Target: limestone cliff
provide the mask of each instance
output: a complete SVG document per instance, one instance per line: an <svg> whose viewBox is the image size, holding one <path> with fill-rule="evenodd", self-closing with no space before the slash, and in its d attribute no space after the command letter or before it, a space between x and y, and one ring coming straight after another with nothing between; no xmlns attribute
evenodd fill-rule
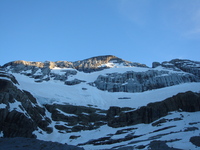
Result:
<svg viewBox="0 0 200 150"><path fill-rule="evenodd" d="M174 96L160 102L150 103L148 105L132 111L125 112L124 113L122 108L116 107L112 107L108 110L107 114L108 118L108 122L109 126L116 127L122 127L141 123L145 123L147 124L152 122L162 117L167 115L169 112L176 111L182 111L191 112L200 111L200 93L194 93L189 91L189 92L184 93L180 93Z"/></svg>
<svg viewBox="0 0 200 150"><path fill-rule="evenodd" d="M105 75L100 75L96 80L94 83L97 88L102 90L106 90L110 92L141 92L149 90L161 88L176 85L181 83L192 82L200 82L199 78L192 74L181 72L172 72L165 70L157 71L159 70L147 70L149 71L142 72L138 72L130 71L123 73L113 73Z"/></svg>
<svg viewBox="0 0 200 150"><path fill-rule="evenodd" d="M17 85L18 83L14 77L10 74L4 73L5 72L0 72L0 107L1 105L0 112L0 119L1 117L0 126L0 131L4 133L4 137L36 137L33 133L33 131L38 129L39 128L48 133L52 133L52 129L47 126L51 123L51 120L45 116L45 109L38 104L36 100L29 92L18 89Z"/></svg>

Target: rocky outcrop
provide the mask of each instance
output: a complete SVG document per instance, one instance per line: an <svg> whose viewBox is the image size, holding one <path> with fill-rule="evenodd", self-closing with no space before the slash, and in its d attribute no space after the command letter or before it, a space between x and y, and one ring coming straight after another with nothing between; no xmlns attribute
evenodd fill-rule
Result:
<svg viewBox="0 0 200 150"><path fill-rule="evenodd" d="M108 68L110 67L104 66L104 64L111 63L120 64L126 66L144 67L148 67L144 64L136 63L134 62L126 61L122 59L112 55L106 55L104 56L100 56L94 57L80 61L77 61L72 64L74 64L74 68L80 71L87 72L92 72L102 70Z"/></svg>
<svg viewBox="0 0 200 150"><path fill-rule="evenodd" d="M200 147L200 136L194 136L190 138L190 142L195 145L195 146Z"/></svg>
<svg viewBox="0 0 200 150"><path fill-rule="evenodd" d="M75 146L54 142L39 140L31 138L16 137L14 138L0 138L0 145L1 149L10 150L83 150L85 149L81 148Z"/></svg>
<svg viewBox="0 0 200 150"><path fill-rule="evenodd" d="M161 141L157 140L159 141L154 140L156 141L151 141L148 148L151 150L162 150L160 149L165 150L180 150L182 149L173 148L168 146L165 141Z"/></svg>
<svg viewBox="0 0 200 150"><path fill-rule="evenodd" d="M55 127L56 128L61 132L67 133L70 132L77 132L83 130L89 130L96 129L103 125L107 124L107 122L106 111L90 107L80 106L75 106L67 104L64 105L56 104L51 105L47 104L45 106L50 113L53 121L57 121L57 123ZM60 121L66 123L61 125L60 126L59 122Z"/></svg>
<svg viewBox="0 0 200 150"><path fill-rule="evenodd" d="M68 85L74 85L78 84L82 82L86 82L87 81L76 79L69 81L65 81L65 84Z"/></svg>
<svg viewBox="0 0 200 150"><path fill-rule="evenodd" d="M6 68L12 71L13 72L20 73L24 71L31 70L32 72L32 74L38 70L39 69L48 68L47 70L43 70L43 74L44 73L48 72L49 69L52 69L56 67L63 68L68 68L77 69L75 70L86 72L86 73L91 72L102 70L110 67L105 66L100 66L102 65L110 62L118 64L121 64L125 66L145 67L147 67L147 66L143 64L126 61L122 59L115 56L110 55L106 55L104 56L100 56L94 57L87 59L79 61L72 62L64 61L60 61L52 62L48 61L42 62L36 62L24 61L22 60L10 62L2 66L2 68Z"/></svg>
<svg viewBox="0 0 200 150"><path fill-rule="evenodd" d="M195 61L187 60L174 59L170 61L171 64L175 64L173 65L175 66L183 71L191 73L199 77L200 77L200 62Z"/></svg>
<svg viewBox="0 0 200 150"><path fill-rule="evenodd" d="M36 100L29 92L25 91L22 91L16 87L18 83L12 75L1 72L0 77L0 116L1 120L0 125L0 131L3 132L4 137L35 137L35 136L32 132L38 129L39 128L48 133L52 133L52 128L48 127L48 126L51 122L51 120L45 116L45 110L43 107L39 106Z"/></svg>
<svg viewBox="0 0 200 150"><path fill-rule="evenodd" d="M141 92L149 90L161 88L179 84L182 83L192 82L196 82L200 81L199 78L194 75L188 73L178 72L173 72L161 70L162 71L154 70L149 70L145 72L138 72L130 71L123 73L111 73L106 75L102 75L98 76L98 77L95 82L94 81L96 87L101 90L106 90L110 92Z"/></svg>
<svg viewBox="0 0 200 150"><path fill-rule="evenodd" d="M108 111L108 115L107 113L108 119L108 125L112 127L121 127L138 124L141 123L145 123L147 124L152 122L162 117L167 115L169 112L174 111L182 111L191 112L200 111L200 93L194 93L189 91L189 92L184 93L180 93L172 97L160 102L150 103L146 106L144 106L138 109L133 111L123 112L122 113L121 108L115 107L111 107Z"/></svg>
<svg viewBox="0 0 200 150"><path fill-rule="evenodd" d="M71 62L65 61L60 61L52 62L48 61L42 62L36 62L22 61L24 60L10 62L1 67L3 68L2 69L6 71L10 71L14 73L20 73L35 79L35 82L39 82L48 81L51 79L55 80L59 80L64 82L66 81L65 85L66 84L72 85L77 84L77 80L71 81L67 81L68 77L72 75L76 75L77 71L75 70L82 71L88 73L105 69L110 68L110 67L105 65L105 64L110 63L118 64L126 66L147 67L146 65L137 63L130 62L111 55L105 55L107 56L102 56L94 57L80 61ZM58 73L51 70L56 67L59 68L66 68L66 70L61 70L62 73ZM71 69L69 71L68 67L69 68Z"/></svg>
<svg viewBox="0 0 200 150"><path fill-rule="evenodd" d="M157 62L153 62L152 65L153 68L155 68L159 66L163 66L162 67L178 71L182 71L194 74L196 76L200 77L200 62L196 61L193 61L185 59L174 59L170 61L165 61L161 63Z"/></svg>

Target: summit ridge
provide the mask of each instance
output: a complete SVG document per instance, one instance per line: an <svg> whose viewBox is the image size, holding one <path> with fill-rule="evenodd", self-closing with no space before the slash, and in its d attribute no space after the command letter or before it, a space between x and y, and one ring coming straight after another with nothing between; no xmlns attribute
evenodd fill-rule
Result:
<svg viewBox="0 0 200 150"><path fill-rule="evenodd" d="M112 55L105 55L103 56L99 56L93 57L86 59L72 62L68 61L59 61L51 62L53 61L38 62L26 61L22 60L14 61L7 63L4 66L3 64L3 68L9 66L13 67L18 68L21 70L23 70L27 68L34 67L43 68L47 68L52 69L56 67L61 68L71 68L76 69L79 71L88 72L86 73L102 70L110 67L103 64L111 63L120 64L123 66L130 66L143 67L147 67L146 65L138 63L135 63L128 61L122 59Z"/></svg>

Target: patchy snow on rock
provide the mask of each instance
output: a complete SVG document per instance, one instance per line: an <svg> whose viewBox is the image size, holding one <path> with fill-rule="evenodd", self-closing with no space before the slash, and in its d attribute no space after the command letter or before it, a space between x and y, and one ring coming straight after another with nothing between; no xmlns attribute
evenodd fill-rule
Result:
<svg viewBox="0 0 200 150"><path fill-rule="evenodd" d="M195 112L191 113L185 112L172 112L166 116L159 119L166 119L167 121L158 126L152 126L152 124L138 124L136 125L117 128L113 128L106 125L100 127L100 128L93 130L82 131L78 132L74 132L65 134L57 132L57 130L50 134L41 134L36 131L33 133L37 135L37 138L42 140L49 141L64 143L69 143L73 145L77 145L80 144L80 146L88 150L110 149L116 146L126 147L127 146L131 146L136 147L143 144L147 148L149 144L152 140L158 140L167 141L167 145L170 147L177 148L192 149L197 150L198 148L189 142L189 137L199 135L200 122L193 124L191 123L196 122L200 115L200 112ZM103 137L108 137L112 140L124 139L125 137L132 135L136 137L129 140L120 140L122 141L111 144L95 145L91 144L83 144L89 141L99 139ZM191 127L198 130L183 130ZM70 136L75 136L79 138L74 139L70 139ZM126 132L116 132L121 130ZM180 119L175 120L179 117Z"/></svg>

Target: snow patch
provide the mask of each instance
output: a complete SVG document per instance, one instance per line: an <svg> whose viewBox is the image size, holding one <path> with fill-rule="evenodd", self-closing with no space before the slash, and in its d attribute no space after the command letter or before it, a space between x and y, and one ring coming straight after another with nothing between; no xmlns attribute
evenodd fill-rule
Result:
<svg viewBox="0 0 200 150"><path fill-rule="evenodd" d="M7 105L5 104L0 104L0 109L5 109Z"/></svg>
<svg viewBox="0 0 200 150"><path fill-rule="evenodd" d="M60 111L58 112L66 116L73 117L71 116L77 117L77 115L73 114L66 113L60 110L61 109L57 109L55 110Z"/></svg>
<svg viewBox="0 0 200 150"><path fill-rule="evenodd" d="M3 131L0 131L0 138L4 137Z"/></svg>

